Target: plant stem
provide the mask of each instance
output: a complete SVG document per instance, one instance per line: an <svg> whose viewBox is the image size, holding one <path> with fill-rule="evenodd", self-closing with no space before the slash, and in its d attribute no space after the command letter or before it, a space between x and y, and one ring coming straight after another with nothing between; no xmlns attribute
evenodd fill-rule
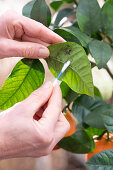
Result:
<svg viewBox="0 0 113 170"><path fill-rule="evenodd" d="M112 79L113 79L113 75L110 70L108 66L104 67L105 70L106 68L106 70ZM91 63L91 67L94 68L96 66L98 66L93 62L89 62Z"/></svg>
<svg viewBox="0 0 113 170"><path fill-rule="evenodd" d="M74 1L75 5L78 6L78 2L75 0Z"/></svg>

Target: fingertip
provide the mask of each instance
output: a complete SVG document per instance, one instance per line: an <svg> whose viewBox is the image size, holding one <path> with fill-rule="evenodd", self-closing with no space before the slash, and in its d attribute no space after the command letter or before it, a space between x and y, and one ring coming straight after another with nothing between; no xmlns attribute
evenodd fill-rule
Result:
<svg viewBox="0 0 113 170"><path fill-rule="evenodd" d="M47 58L50 54L49 49L46 47L41 47L38 52L38 56L41 58Z"/></svg>

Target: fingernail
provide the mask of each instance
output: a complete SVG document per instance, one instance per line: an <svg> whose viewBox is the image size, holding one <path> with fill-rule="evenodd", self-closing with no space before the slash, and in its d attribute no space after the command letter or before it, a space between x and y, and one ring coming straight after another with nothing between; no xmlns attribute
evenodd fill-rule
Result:
<svg viewBox="0 0 113 170"><path fill-rule="evenodd" d="M43 85L44 86L42 87L47 89L51 87L52 85L52 83L51 82L47 82Z"/></svg>
<svg viewBox="0 0 113 170"><path fill-rule="evenodd" d="M49 50L45 47L46 48L41 47L39 50L38 55L39 57L43 57L44 58L49 56Z"/></svg>

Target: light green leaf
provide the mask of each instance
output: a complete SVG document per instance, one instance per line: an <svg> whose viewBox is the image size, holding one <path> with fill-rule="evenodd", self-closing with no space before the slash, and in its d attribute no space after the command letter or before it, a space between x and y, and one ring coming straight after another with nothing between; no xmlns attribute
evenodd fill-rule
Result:
<svg viewBox="0 0 113 170"><path fill-rule="evenodd" d="M97 31L100 27L101 23L100 24L101 20L101 10L97 1L98 0L80 0L77 10L77 18L79 26L81 30L82 31L89 35L90 35Z"/></svg>
<svg viewBox="0 0 113 170"><path fill-rule="evenodd" d="M5 110L9 108L18 102L22 101L23 100L28 97L31 93L32 92L38 88L43 84L44 78L44 69L42 64L39 60L25 59L21 60L23 61L19 61L13 70L11 74L5 82L3 86L0 90L0 110Z"/></svg>
<svg viewBox="0 0 113 170"><path fill-rule="evenodd" d="M89 137L85 131L84 130L81 130L77 131L71 136L63 138L58 144L58 146L70 152L75 153L83 153L81 154L86 153L93 151L95 146L94 143L95 142L91 139Z"/></svg>
<svg viewBox="0 0 113 170"><path fill-rule="evenodd" d="M89 170L113 170L113 149L108 149L110 150L105 150L97 154L96 154L89 159L89 160L86 164Z"/></svg>
<svg viewBox="0 0 113 170"><path fill-rule="evenodd" d="M106 66L107 63L110 59L112 55L112 50L110 46L110 45L105 42L97 40L94 40L90 42L89 45L89 50L92 56L93 58L94 56L94 58L99 69L100 69Z"/></svg>
<svg viewBox="0 0 113 170"><path fill-rule="evenodd" d="M113 37L113 0L108 0L104 5L102 9L102 14L103 24L102 22L103 26L102 24L105 34L110 35L112 35Z"/></svg>
<svg viewBox="0 0 113 170"><path fill-rule="evenodd" d="M71 61L71 63L67 70L63 74L61 77L61 80L65 82L72 90L78 93L83 93L92 96L94 96L94 89L92 79L91 68L90 63L86 54L83 48L79 45L75 43L71 42L67 42L63 43L56 44L49 46L50 54L50 55L46 60L51 71L51 67L52 69L56 73L55 76L59 74L65 62L69 60Z"/></svg>
<svg viewBox="0 0 113 170"><path fill-rule="evenodd" d="M102 133L106 130L94 128L90 126L86 129L84 130L87 132L88 136L90 136L92 138L95 136L100 136L102 134L104 134Z"/></svg>
<svg viewBox="0 0 113 170"><path fill-rule="evenodd" d="M68 17L72 15L75 11L73 9L69 8L65 8L65 9L60 10L58 13L54 22L54 26L59 26L60 22L64 17Z"/></svg>
<svg viewBox="0 0 113 170"><path fill-rule="evenodd" d="M55 11L57 11L63 3L62 0L55 0L51 2L50 5Z"/></svg>

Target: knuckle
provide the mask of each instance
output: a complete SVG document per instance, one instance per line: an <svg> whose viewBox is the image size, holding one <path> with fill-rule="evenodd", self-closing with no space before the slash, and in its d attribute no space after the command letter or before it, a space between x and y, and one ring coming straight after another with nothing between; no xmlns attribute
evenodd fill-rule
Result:
<svg viewBox="0 0 113 170"><path fill-rule="evenodd" d="M27 46L23 47L23 51L22 49L18 49L20 50L16 52L20 55L19 56L27 57L28 58L32 58L37 56L36 52L36 48L33 46L29 44L28 43L27 47L25 47Z"/></svg>

